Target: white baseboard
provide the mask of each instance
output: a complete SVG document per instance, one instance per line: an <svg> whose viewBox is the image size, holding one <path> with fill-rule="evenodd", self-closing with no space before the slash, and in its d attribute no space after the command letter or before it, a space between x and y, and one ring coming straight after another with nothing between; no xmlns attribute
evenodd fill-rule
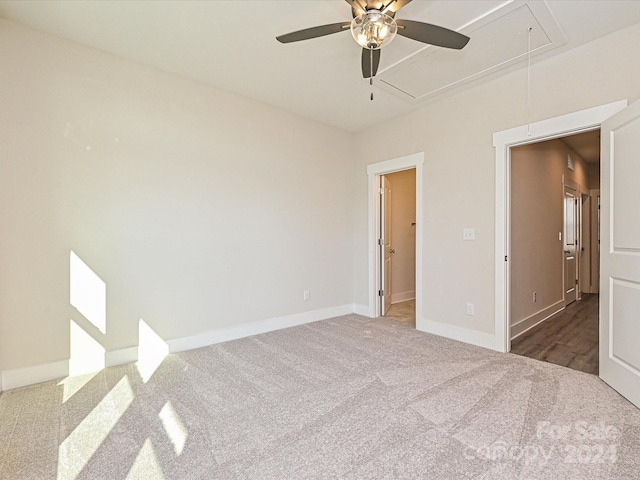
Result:
<svg viewBox="0 0 640 480"><path fill-rule="evenodd" d="M374 315L371 311L368 305L357 304L353 304L353 313L371 318L375 317L374 316Z"/></svg>
<svg viewBox="0 0 640 480"><path fill-rule="evenodd" d="M253 322L246 324L187 337L167 341L169 348L169 353L174 353L203 347L219 343L286 328L353 313L353 305L344 305L342 306L334 307L276 318Z"/></svg>
<svg viewBox="0 0 640 480"><path fill-rule="evenodd" d="M415 291L408 291L410 292L396 293L392 293L391 296L391 304L393 304L401 302L410 300L415 299Z"/></svg>
<svg viewBox="0 0 640 480"><path fill-rule="evenodd" d="M63 360L34 366L6 371L1 372L0 391L4 391L27 386L52 380L64 378L69 376L69 360ZM131 347L105 353L105 367L111 367L137 361L138 355L138 347ZM81 372L82 374L91 372Z"/></svg>
<svg viewBox="0 0 640 480"><path fill-rule="evenodd" d="M136 346L109 352L105 352L105 363L106 367L110 367L124 364L134 362L138 360L138 347Z"/></svg>
<svg viewBox="0 0 640 480"><path fill-rule="evenodd" d="M488 334L430 320L422 319L416 321L416 329L425 332L455 340L474 345L498 351L502 351L497 342L496 336L492 334Z"/></svg>
<svg viewBox="0 0 640 480"><path fill-rule="evenodd" d="M170 353L174 353L259 334L349 314L356 313L356 305L349 304L345 305L254 322L240 326L217 330L197 335L167 341ZM59 361L1 372L0 383L0 391L4 391L62 378L69 376L69 360ZM110 367L138 361L138 346L107 352L105 354L105 366ZM363 309L368 308L360 305L357 310Z"/></svg>
<svg viewBox="0 0 640 480"><path fill-rule="evenodd" d="M1 386L3 391L22 387L68 376L69 370L69 360L63 360L24 368L5 371L2 372Z"/></svg>
<svg viewBox="0 0 640 480"><path fill-rule="evenodd" d="M548 319L550 317L564 309L564 300L559 301L539 311L532 315L513 324L510 329L511 338L512 340L534 327Z"/></svg>

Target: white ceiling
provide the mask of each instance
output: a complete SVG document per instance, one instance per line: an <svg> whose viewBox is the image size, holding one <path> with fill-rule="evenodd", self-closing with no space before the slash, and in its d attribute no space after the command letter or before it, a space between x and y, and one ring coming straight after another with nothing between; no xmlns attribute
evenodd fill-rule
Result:
<svg viewBox="0 0 640 480"><path fill-rule="evenodd" d="M397 17L433 23L470 35L469 56L464 50L443 60L437 49L399 36L383 50L374 101L369 100L370 88L360 71L360 48L346 32L302 42L283 45L274 40L277 35L313 26L350 20L350 6L343 0L300 0L132 1L60 1L0 0L0 17L207 84L252 98L348 131L358 131L393 118L434 100L444 93L482 82L487 73L506 72L526 65L526 46L513 50L513 35L521 35L529 14L520 17L519 24L503 29L507 13L524 5L532 12L539 32L534 38L533 62L557 54L640 21L640 1L498 0L415 0L398 12ZM444 84L424 87L416 78L437 67ZM403 82L421 91L417 98L402 93L394 84ZM490 32L477 30L494 21L499 30ZM482 67L482 73L473 73L478 64ZM475 31L478 42L472 52ZM509 55L507 62L500 56Z"/></svg>

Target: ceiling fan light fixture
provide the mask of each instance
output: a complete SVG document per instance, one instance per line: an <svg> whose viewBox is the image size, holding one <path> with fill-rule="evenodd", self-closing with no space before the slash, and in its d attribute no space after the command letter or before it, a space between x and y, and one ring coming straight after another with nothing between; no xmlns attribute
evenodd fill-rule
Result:
<svg viewBox="0 0 640 480"><path fill-rule="evenodd" d="M377 10L370 10L355 17L351 23L351 32L353 37L358 44L364 48L372 50L377 50L390 43L397 33L397 24L393 18Z"/></svg>

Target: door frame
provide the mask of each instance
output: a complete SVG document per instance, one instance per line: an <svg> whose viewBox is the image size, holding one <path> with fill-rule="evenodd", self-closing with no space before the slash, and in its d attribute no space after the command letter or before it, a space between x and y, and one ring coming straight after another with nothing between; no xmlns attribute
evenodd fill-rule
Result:
<svg viewBox="0 0 640 480"><path fill-rule="evenodd" d="M591 219L590 217L591 226L589 234L591 241L591 259L590 257L591 272L590 293L600 293L600 188L596 189L590 189L589 194L592 202L591 205ZM597 256L597 262L594 262L593 258L594 250Z"/></svg>
<svg viewBox="0 0 640 480"><path fill-rule="evenodd" d="M592 259L591 252L591 231L592 227L591 218L591 203L590 190L587 185L587 189L581 193L580 202L580 210L581 214L580 221L580 265L579 269L580 279L579 299L582 299L583 295L590 293L590 281L592 277L591 269L592 267L591 263Z"/></svg>
<svg viewBox="0 0 640 480"><path fill-rule="evenodd" d="M380 187L380 176L405 170L416 169L416 237L415 254L416 264L415 273L416 277L415 300L416 327L419 331L423 327L422 307L423 284L422 269L423 205L423 177L424 151L413 154L373 164L367 165L368 185L368 255L369 271L368 276L369 284L368 315L373 318L380 316L380 303L378 299L378 292L380 288L380 258L377 241L379 237L379 222L380 208L377 193Z"/></svg>
<svg viewBox="0 0 640 480"><path fill-rule="evenodd" d="M518 146L559 138L600 128L602 122L627 106L627 99L572 113L494 133L493 138L496 160L495 237L495 319L494 328L495 342L494 349L503 352L509 352L511 348L510 327L510 268L509 259L511 250L510 239L510 192L511 148Z"/></svg>
<svg viewBox="0 0 640 480"><path fill-rule="evenodd" d="M380 277L379 282L380 288L383 292L378 298L380 302L380 315L385 316L391 305L391 292L392 288L391 283L392 257L391 246L392 234L391 236L392 224L391 213L392 191L389 186L391 182L386 175L379 175L380 183L381 181L379 200L379 232L377 238L383 238L383 244L379 247L380 261ZM387 254L389 262L389 269L386 268Z"/></svg>
<svg viewBox="0 0 640 480"><path fill-rule="evenodd" d="M579 185L568 179L563 175L563 239L563 297L564 306L566 309L567 303L567 290L566 253L564 249L566 245L567 232L566 203L567 188L573 192L574 213L574 260L575 264L574 281L574 298L573 302L580 300L580 288L579 284L580 278L580 249L582 245L582 239L579 231L582 224L582 219L581 206L578 205L578 198L581 198L581 191Z"/></svg>

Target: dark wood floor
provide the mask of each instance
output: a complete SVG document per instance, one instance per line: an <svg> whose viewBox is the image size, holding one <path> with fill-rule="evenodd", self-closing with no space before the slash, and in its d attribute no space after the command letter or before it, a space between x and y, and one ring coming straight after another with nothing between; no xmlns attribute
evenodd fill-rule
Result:
<svg viewBox="0 0 640 480"><path fill-rule="evenodd" d="M575 302L562 311L512 341L511 349L512 353L568 367L577 370L597 375L599 367L598 351L599 331L598 294L583 294L582 300Z"/></svg>

